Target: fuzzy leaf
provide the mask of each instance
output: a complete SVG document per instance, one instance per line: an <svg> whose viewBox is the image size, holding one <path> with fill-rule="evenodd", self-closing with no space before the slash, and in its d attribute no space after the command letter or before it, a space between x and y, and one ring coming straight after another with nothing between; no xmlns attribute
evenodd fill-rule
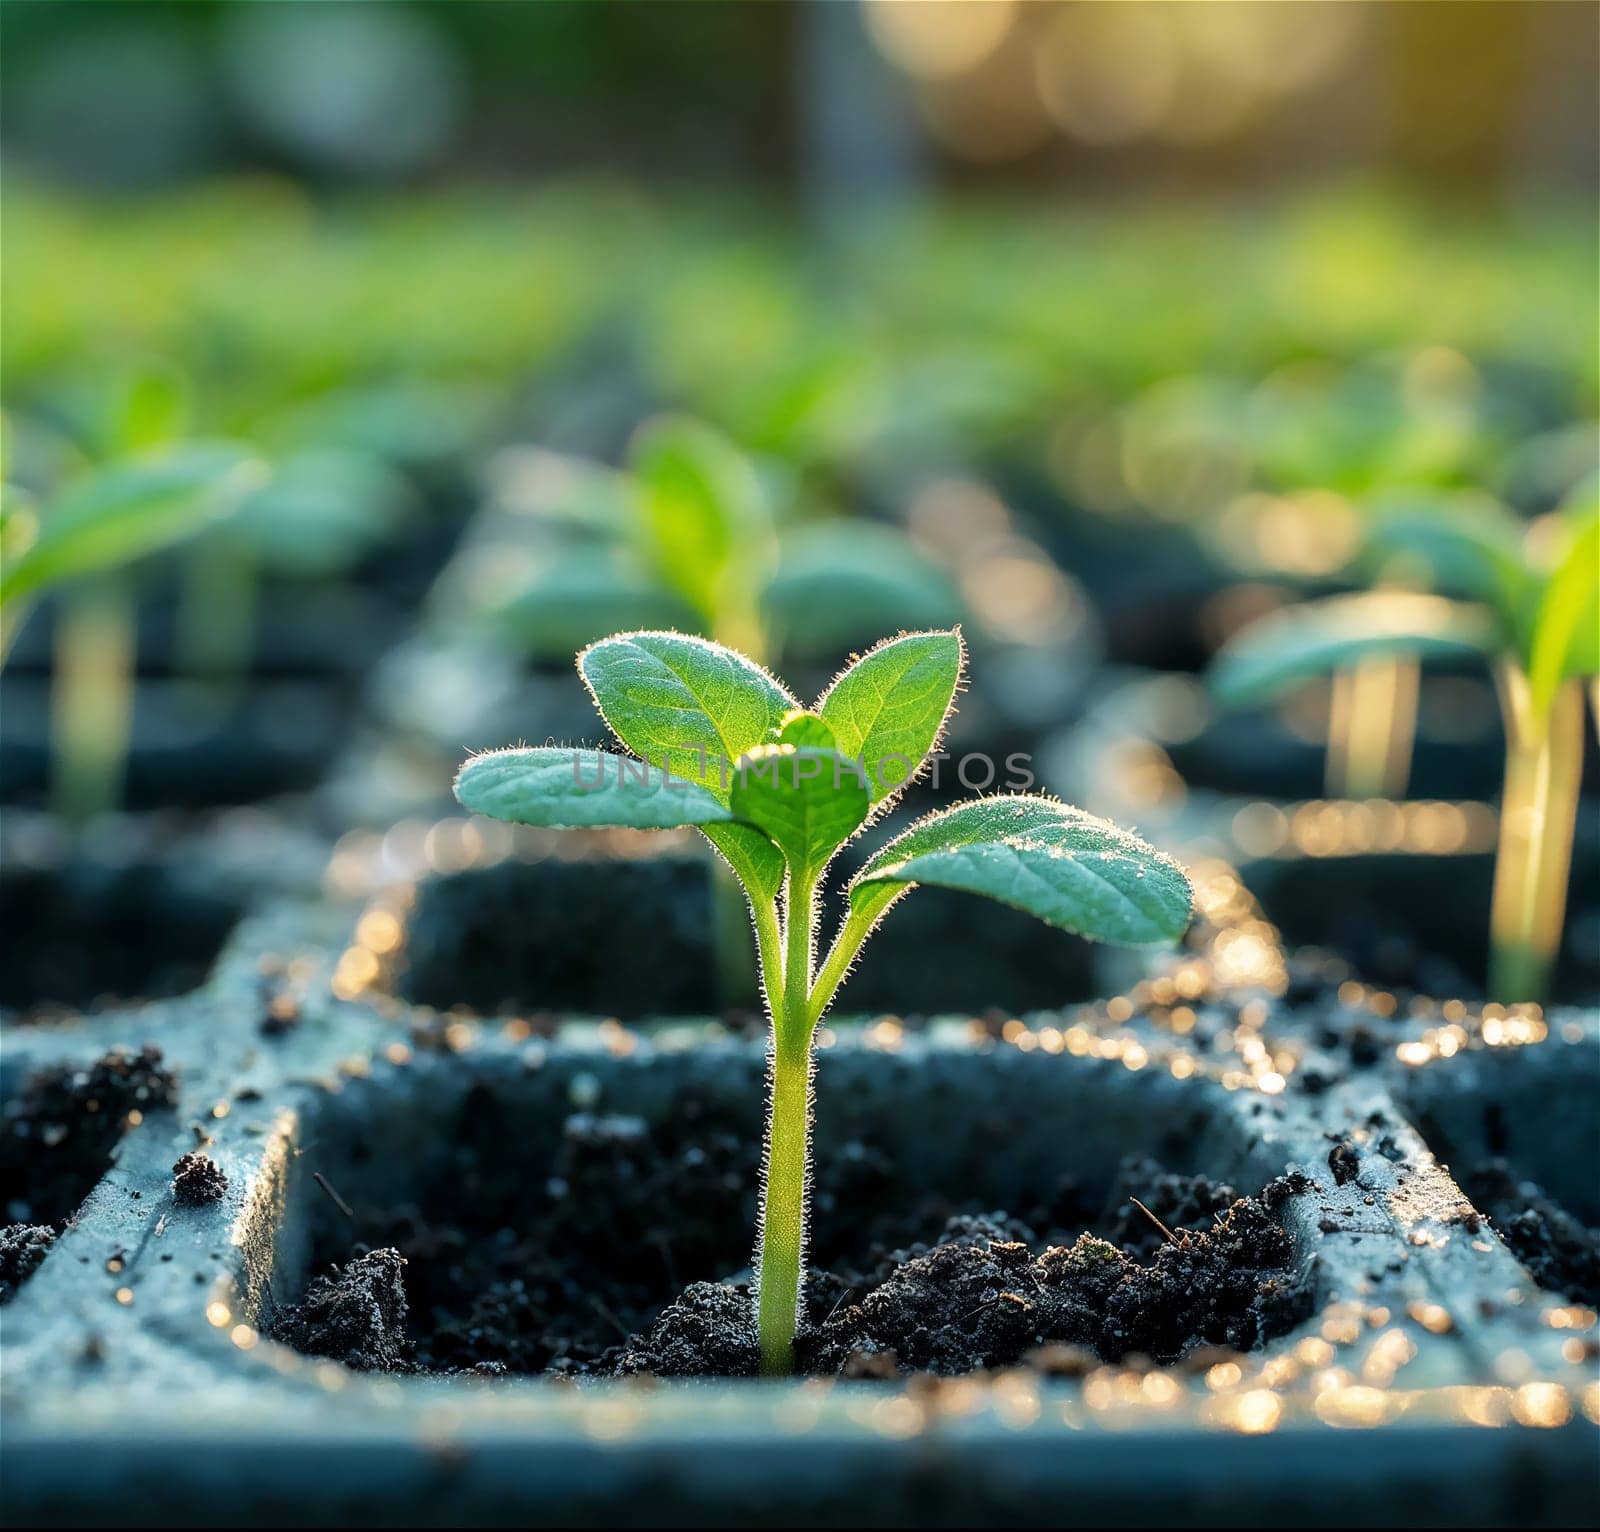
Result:
<svg viewBox="0 0 1600 1532"><path fill-rule="evenodd" d="M781 888L785 872L785 862L782 852L764 833L750 825L735 822L700 825L701 832L726 861L752 897L763 900L772 900Z"/></svg>
<svg viewBox="0 0 1600 1532"><path fill-rule="evenodd" d="M198 443L155 457L128 461L104 470L59 498L40 516L36 540L0 574L0 603L26 597L63 580L115 568L176 543L233 510L241 495L262 481L265 468L241 450L225 443Z"/></svg>
<svg viewBox="0 0 1600 1532"><path fill-rule="evenodd" d="M1329 598L1284 608L1252 623L1233 636L1214 658L1207 678L1213 693L1224 706L1237 707L1264 703L1317 676L1378 656L1454 657L1491 655L1504 646L1494 616L1486 609L1436 596L1401 592L1377 591Z"/></svg>
<svg viewBox="0 0 1600 1532"><path fill-rule="evenodd" d="M910 886L927 884L978 893L1028 912L1049 924L1090 939L1134 946L1161 945L1178 939L1188 924L1192 895L1187 877L1177 864L1132 834L1071 806L1038 796L998 796L969 802L919 821L873 856L851 882L850 897L855 910L875 919Z"/></svg>
<svg viewBox="0 0 1600 1532"><path fill-rule="evenodd" d="M641 632L606 638L580 653L577 667L607 724L626 747L652 764L669 768L673 776L697 782L725 805L729 800L735 765L745 753L769 741L797 702L777 680L743 655L713 642L672 632Z"/></svg>
<svg viewBox="0 0 1600 1532"><path fill-rule="evenodd" d="M760 747L745 756L733 786L730 806L735 818L760 830L781 850L794 876L809 881L822 871L834 853L866 819L870 806L867 788L855 764L834 750L774 743Z"/></svg>
<svg viewBox="0 0 1600 1532"><path fill-rule="evenodd" d="M833 751L837 749L837 739L831 726L819 714L803 709L794 709L786 716L779 729L776 743L790 745L797 748L808 747Z"/></svg>
<svg viewBox="0 0 1600 1532"><path fill-rule="evenodd" d="M882 643L839 675L820 700L817 709L832 729L840 753L864 763L874 805L891 800L913 779L938 739L950 711L964 665L964 647L959 630L905 635Z"/></svg>
<svg viewBox="0 0 1600 1532"><path fill-rule="evenodd" d="M464 764L454 783L455 796L467 809L509 822L557 828L618 827L653 829L712 824L730 818L728 808L697 784L670 777L658 767L613 752L575 746L502 749L473 757Z"/></svg>

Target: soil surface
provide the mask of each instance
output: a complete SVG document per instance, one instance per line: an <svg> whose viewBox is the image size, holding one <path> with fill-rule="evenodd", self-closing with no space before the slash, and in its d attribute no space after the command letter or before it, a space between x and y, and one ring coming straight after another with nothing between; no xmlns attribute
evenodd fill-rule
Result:
<svg viewBox="0 0 1600 1532"><path fill-rule="evenodd" d="M379 1207L348 1197L355 1221L330 1220L314 1252L315 1276L301 1298L268 1321L269 1333L299 1350L369 1371L744 1376L757 1370L749 1253L757 1152L747 1132L689 1091L653 1130L640 1118L576 1112L566 1120L550 1175L536 1186L506 1154L490 1110L467 1112L447 1178L412 1202ZM817 1166L812 1260L798 1350L801 1369L814 1374L883 1376L1021 1364L1048 1370L1137 1354L1167 1362L1200 1345L1245 1349L1296 1324L1311 1304L1278 1212L1307 1182L1276 1181L1254 1198L1200 1176L1171 1175L1149 1160L1128 1160L1102 1208L1069 1182L1030 1191L1014 1214L911 1193L870 1143L838 1145Z"/></svg>
<svg viewBox="0 0 1600 1532"><path fill-rule="evenodd" d="M1505 1161L1494 1160L1463 1177L1463 1189L1542 1288L1585 1306L1600 1306L1600 1229L1590 1228L1550 1198L1537 1184L1519 1178Z"/></svg>
<svg viewBox="0 0 1600 1532"><path fill-rule="evenodd" d="M0 1209L6 1222L0 1230L0 1301L4 1301L39 1264L49 1246L105 1172L118 1139L129 1125L131 1112L147 1113L176 1105L177 1079L154 1046L138 1049L114 1048L87 1068L59 1065L40 1070L27 1079L0 1119Z"/></svg>

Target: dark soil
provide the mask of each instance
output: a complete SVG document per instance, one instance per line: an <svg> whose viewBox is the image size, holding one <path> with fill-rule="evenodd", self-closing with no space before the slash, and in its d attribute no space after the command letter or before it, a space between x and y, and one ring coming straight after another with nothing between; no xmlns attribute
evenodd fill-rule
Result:
<svg viewBox="0 0 1600 1532"><path fill-rule="evenodd" d="M1135 1353L1159 1362L1170 1362L1198 1343L1245 1350L1306 1316L1309 1296L1288 1273L1292 1244L1265 1200L1240 1199L1209 1227L1164 1240L1147 1262L1087 1232L1070 1245L1042 1249L1032 1229L1002 1214L952 1219L934 1243L891 1252L867 1275L815 1272L807 1290L810 1312L797 1344L800 1369L810 1374L871 1376L921 1370L944 1375L1028 1363L1042 1347L1084 1346L1110 1362ZM648 1333L630 1343L614 1363L615 1372L681 1376L755 1374L758 1351L749 1289L697 1283L663 1313ZM1279 1203L1292 1189L1280 1181L1262 1195Z"/></svg>
<svg viewBox="0 0 1600 1532"><path fill-rule="evenodd" d="M9 1301L21 1285L43 1261L57 1234L52 1226L15 1223L0 1228L0 1304Z"/></svg>
<svg viewBox="0 0 1600 1532"><path fill-rule="evenodd" d="M63 1226L103 1174L132 1111L147 1112L173 1107L177 1100L177 1076L163 1064L161 1050L148 1045L139 1050L115 1047L87 1068L61 1064L42 1069L26 1080L17 1096L6 1105L0 1124L0 1204L8 1220Z"/></svg>
<svg viewBox="0 0 1600 1532"><path fill-rule="evenodd" d="M1487 1213L1493 1227L1542 1288L1587 1306L1600 1306L1600 1231L1583 1223L1546 1195L1536 1183L1518 1178L1507 1163L1495 1159L1463 1178L1463 1188L1476 1206Z"/></svg>
<svg viewBox="0 0 1600 1532"><path fill-rule="evenodd" d="M86 1069L57 1064L30 1076L0 1116L0 1208L7 1225L0 1229L0 1301L5 1301L42 1260L49 1243L67 1224L104 1173L132 1112L151 1112L177 1104L177 1076L163 1065L161 1051L148 1045L142 1049L114 1048Z"/></svg>
<svg viewBox="0 0 1600 1532"><path fill-rule="evenodd" d="M690 1091L653 1127L636 1117L576 1113L566 1120L550 1176L530 1186L487 1099L462 1112L462 1137L443 1180L407 1203L379 1207L348 1197L355 1221L330 1221L314 1253L316 1276L298 1303L281 1308L268 1330L297 1349L366 1370L442 1373L745 1375L756 1370L749 1263L756 1170L753 1135ZM817 1166L812 1263L798 1353L811 1373L953 1372L1026 1362L1044 1367L1067 1345L1113 1360L1136 1352L1167 1361L1200 1344L1247 1348L1290 1327L1308 1310L1309 1294L1289 1270L1293 1252L1276 1212L1304 1183L1277 1182L1255 1199L1201 1177L1171 1175L1149 1161L1128 1161L1102 1212L1067 1182L1024 1195L1017 1216L910 1191L881 1153L861 1142L835 1147Z"/></svg>
<svg viewBox="0 0 1600 1532"><path fill-rule="evenodd" d="M229 1183L226 1175L212 1159L200 1152L192 1152L182 1155L173 1168L172 1189L175 1201L181 1206L198 1207L219 1200L225 1195Z"/></svg>
<svg viewBox="0 0 1600 1532"><path fill-rule="evenodd" d="M410 1345L406 1337L408 1307L402 1274L407 1261L392 1249L364 1253L315 1280L302 1301L281 1317L273 1334L305 1355L335 1358L356 1369L366 1371L411 1371Z"/></svg>

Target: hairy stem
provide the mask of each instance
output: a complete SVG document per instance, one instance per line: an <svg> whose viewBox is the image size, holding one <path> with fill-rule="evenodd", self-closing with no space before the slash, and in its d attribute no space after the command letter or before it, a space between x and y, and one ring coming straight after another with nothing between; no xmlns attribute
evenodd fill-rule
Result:
<svg viewBox="0 0 1600 1532"><path fill-rule="evenodd" d="M1582 764L1583 736L1583 699L1579 683L1567 682L1557 693L1547 716L1541 716L1533 706L1526 674L1508 663L1497 672L1507 732L1507 760L1491 919L1490 995L1505 1003L1544 999L1561 940Z"/></svg>
<svg viewBox="0 0 1600 1532"><path fill-rule="evenodd" d="M57 619L52 705L54 744L52 796L57 812L70 823L80 824L116 806L122 790L131 726L135 631L131 598L121 582L108 576L70 588L62 597Z"/></svg>
<svg viewBox="0 0 1600 1532"><path fill-rule="evenodd" d="M782 934L775 901L752 899L750 905L757 941L757 951L760 975L771 1017L775 1020L782 1003L783 987L783 967Z"/></svg>
<svg viewBox="0 0 1600 1532"><path fill-rule="evenodd" d="M804 1254L811 1082L810 1043L774 1034L770 1067L771 1111L768 1133L758 1269L758 1331L761 1373L768 1376L784 1376L793 1371L793 1341L796 1330L801 1268Z"/></svg>
<svg viewBox="0 0 1600 1532"><path fill-rule="evenodd" d="M757 1264L759 1349L762 1375L781 1376L791 1372L804 1248L811 1086L811 1034L815 1017L810 992L816 906L815 885L791 880L785 915L783 973L774 975L769 955L762 959L772 1020L770 1067L770 1102ZM758 942L761 938L761 920L757 916Z"/></svg>

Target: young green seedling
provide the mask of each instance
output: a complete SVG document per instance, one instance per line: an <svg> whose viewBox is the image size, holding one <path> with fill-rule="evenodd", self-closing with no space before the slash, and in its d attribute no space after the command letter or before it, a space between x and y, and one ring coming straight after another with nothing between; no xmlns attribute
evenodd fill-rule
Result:
<svg viewBox="0 0 1600 1532"><path fill-rule="evenodd" d="M544 453L510 460L523 466L508 473L507 502L525 509L546 545L531 570L501 549L469 579L480 622L533 658L568 660L574 650L609 632L632 627L673 627L698 632L764 662L845 651L889 627L915 628L953 622L960 610L953 582L898 529L845 518L787 526L769 475L722 433L686 416L664 416L647 423L632 441L627 473ZM719 988L734 1003L754 1001L758 978L750 963L740 889L720 871L713 886ZM457 608L456 592L446 590L446 610Z"/></svg>
<svg viewBox="0 0 1600 1532"><path fill-rule="evenodd" d="M239 448L226 443L195 443L125 458L80 479L37 511L26 503L7 504L3 522L4 566L0 571L0 661L36 599L60 587L65 595L58 620L53 698L56 761L53 794L63 816L78 823L115 804L130 730L134 640L133 600L126 574L135 561L181 542L228 514L245 492L264 477L264 468Z"/></svg>
<svg viewBox="0 0 1600 1532"><path fill-rule="evenodd" d="M1225 706L1248 706L1267 702L1320 674L1373 657L1480 657L1494 667L1507 734L1507 758L1491 918L1489 992L1503 1002L1544 999L1561 939L1583 752L1583 681L1600 673L1600 503L1590 485L1558 516L1527 530L1506 514L1395 513L1374 526L1373 549L1423 568L1440 594L1380 590L1310 602L1271 614L1237 633L1219 653L1209 674L1213 692Z"/></svg>
<svg viewBox="0 0 1600 1532"><path fill-rule="evenodd" d="M1188 924L1191 894L1183 870L1130 833L1041 795L983 797L923 818L878 850L848 883L844 916L819 958L820 895L827 869L843 845L890 808L934 751L961 681L965 654L958 630L909 634L885 641L848 667L809 710L763 667L727 647L673 632L637 632L604 639L580 653L577 665L601 715L630 755L559 747L509 749L470 758L454 785L463 806L500 819L541 826L697 827L727 862L747 896L771 1030L765 1170L757 1251L758 1329L763 1372L790 1371L805 1240L813 1033L870 934L896 901L920 883L984 894L1086 938L1135 945L1171 943Z"/></svg>

